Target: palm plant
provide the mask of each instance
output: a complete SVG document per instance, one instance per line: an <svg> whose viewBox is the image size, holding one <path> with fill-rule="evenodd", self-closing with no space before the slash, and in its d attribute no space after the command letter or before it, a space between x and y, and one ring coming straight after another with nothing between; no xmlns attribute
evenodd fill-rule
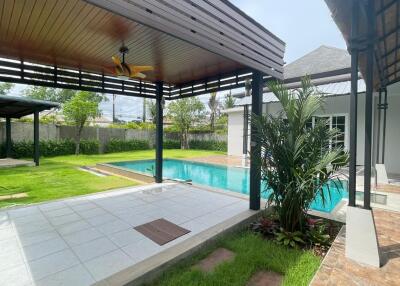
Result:
<svg viewBox="0 0 400 286"><path fill-rule="evenodd" d="M252 159L261 165L262 179L266 184L266 189L270 194L268 198L268 203L274 205L279 217L280 222L285 231L293 232L298 230L303 231L306 213L312 202L317 196L321 196L324 205L326 196L325 192L329 191L328 181L334 178L337 171L348 163L348 154L340 147L332 147L331 142L340 134L337 129L329 130L323 120L318 121L313 128L309 125L315 112L323 107L323 99L307 77L302 80L301 88L296 90L289 90L278 82L269 83L269 88L279 100L284 110L277 116L266 115L260 116L252 115L252 123L257 131L256 135L261 143L258 147L257 154L261 152L262 156L252 155Z"/></svg>

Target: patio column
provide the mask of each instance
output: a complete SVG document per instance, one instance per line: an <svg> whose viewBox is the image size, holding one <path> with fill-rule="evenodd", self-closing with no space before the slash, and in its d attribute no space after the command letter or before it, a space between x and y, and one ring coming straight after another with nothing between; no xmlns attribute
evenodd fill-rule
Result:
<svg viewBox="0 0 400 286"><path fill-rule="evenodd" d="M351 61L351 86L350 109L350 135L349 158L349 203L348 205L353 207L355 206L356 190L356 183L357 145L357 124L358 102L358 79L359 47L358 35L359 29L359 16L359 11L358 7L353 7L352 23L351 28L351 39L350 43ZM358 6L357 1L353 1L353 6Z"/></svg>
<svg viewBox="0 0 400 286"><path fill-rule="evenodd" d="M34 114L34 161L36 166L39 166L39 159L40 155L39 144L39 111L35 111Z"/></svg>
<svg viewBox="0 0 400 286"><path fill-rule="evenodd" d="M156 158L155 175L155 179L156 183L162 183L163 159L163 104L164 106L163 99L163 82L157 82L156 85L156 133L155 144Z"/></svg>
<svg viewBox="0 0 400 286"><path fill-rule="evenodd" d="M244 105L244 110L243 117L244 115L243 126L243 144L242 148L243 157L246 158L248 154L248 128L249 118L248 105Z"/></svg>
<svg viewBox="0 0 400 286"><path fill-rule="evenodd" d="M261 151L259 147L260 142L256 134L257 132L252 123L251 130L251 135L250 152L251 156L250 165L250 209L255 210L260 210L260 202L261 180L261 167L257 163L257 161L253 158L257 158L261 156ZM255 115L259 116L262 112L263 83L263 74L258 71L253 71L252 78L252 89L251 93L252 97L252 116Z"/></svg>
<svg viewBox="0 0 400 286"><path fill-rule="evenodd" d="M366 73L365 77L366 87L365 114L365 138L364 161L364 209L370 210L371 183L372 153L372 122L373 100L373 80L374 58L374 54L375 20L374 22L375 16L374 6L371 0L367 3L367 15L369 20L367 29L367 33L366 66Z"/></svg>
<svg viewBox="0 0 400 286"><path fill-rule="evenodd" d="M6 158L11 158L12 138L11 137L11 119L12 118L8 117L6 119Z"/></svg>
<svg viewBox="0 0 400 286"><path fill-rule="evenodd" d="M383 118L383 122L382 141L382 153L381 164L384 164L385 162L385 156L386 138L386 133L387 115L388 104L387 97L387 89L385 86L384 91L384 102L383 107L384 113Z"/></svg>

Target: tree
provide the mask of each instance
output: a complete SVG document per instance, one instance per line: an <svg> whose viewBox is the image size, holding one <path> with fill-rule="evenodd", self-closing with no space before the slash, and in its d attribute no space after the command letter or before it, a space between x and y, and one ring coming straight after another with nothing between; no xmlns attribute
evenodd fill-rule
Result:
<svg viewBox="0 0 400 286"><path fill-rule="evenodd" d="M232 96L231 91L230 93L225 95L224 102L224 108L227 109L232 108L236 105L235 104L236 99Z"/></svg>
<svg viewBox="0 0 400 286"><path fill-rule="evenodd" d="M152 119L152 123L155 124L156 122L157 111L156 108L156 102L153 100L149 100L147 104L147 108L150 115Z"/></svg>
<svg viewBox="0 0 400 286"><path fill-rule="evenodd" d="M81 135L83 128L88 121L97 117L101 115L99 107L100 102L102 101L102 97L94 93L89 92L85 91L79 91L68 101L63 105L63 113L67 122L68 122L76 127L76 135L75 139L76 145L75 154L78 155L80 151L80 145Z"/></svg>
<svg viewBox="0 0 400 286"><path fill-rule="evenodd" d="M326 122L321 120L313 127L308 126L314 113L323 107L323 100L316 89L311 84L309 78L304 78L300 89L293 91L287 89L281 83L273 82L269 84L269 88L279 100L283 108L282 113L277 116L266 115L260 116L252 115L252 124L256 131L257 139L261 142L257 149L257 154L252 154L252 159L261 165L262 179L266 184L266 189L269 193L268 202L273 205L277 212L282 227L288 232L303 231L305 226L306 214L312 202L318 197L325 203L325 198L329 198L329 181L335 178L337 171L348 163L348 154L344 152L343 147L332 147L331 142L339 135L339 131L326 129ZM331 182L341 182L335 179Z"/></svg>
<svg viewBox="0 0 400 286"><path fill-rule="evenodd" d="M14 84L6 82L4 83L0 83L0 95L7 95L8 92L13 88Z"/></svg>
<svg viewBox="0 0 400 286"><path fill-rule="evenodd" d="M189 130L195 122L199 122L199 120L203 119L205 115L205 107L203 103L199 99L195 97L191 97L177 100L172 102L168 105L168 116L172 121L174 126L179 130L181 138L181 149L189 149L188 138L188 134Z"/></svg>
<svg viewBox="0 0 400 286"><path fill-rule="evenodd" d="M75 95L76 91L70 90L52 88L48 87L36 86L31 86L24 90L24 94L28 97L34 99L44 100L56 102L63 103L67 102L69 100Z"/></svg>
<svg viewBox="0 0 400 286"><path fill-rule="evenodd" d="M214 132L215 130L215 123L217 118L219 114L219 110L220 104L219 100L218 100L216 92L212 92L210 95L209 101L208 102L208 106L210 110L210 123L211 131Z"/></svg>

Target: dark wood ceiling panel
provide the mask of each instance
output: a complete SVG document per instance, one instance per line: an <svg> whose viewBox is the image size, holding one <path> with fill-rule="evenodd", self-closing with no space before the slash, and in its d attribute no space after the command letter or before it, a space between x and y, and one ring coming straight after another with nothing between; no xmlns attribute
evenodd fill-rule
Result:
<svg viewBox="0 0 400 286"><path fill-rule="evenodd" d="M246 65L242 62L231 59L226 55L215 53L159 30L132 20L81 0L3 0L0 6L0 57L13 58L30 62L46 64L66 68L77 69L113 75L111 56L119 53L119 49L123 43L130 50L126 57L126 63L140 65L152 65L156 68L154 72L148 72L147 81L163 81L169 84L177 85L188 84L192 82L245 69ZM155 10L160 11L183 21L190 27L189 12L199 18L199 33L208 33L210 38L219 41L225 41L227 46L231 46L240 50L244 45L247 49L248 62L256 61L258 68L263 60L263 55L256 51L257 45L250 40L253 36L258 39L260 35L248 36L238 33L239 41L234 41L231 35L227 36L232 26L241 26L236 22L229 26L225 26L224 21L218 19L202 8L193 6L191 1L138 1L136 3L149 5ZM260 45L261 51L271 52L271 62L276 68L272 69L274 73L278 72L282 58L278 55L282 51L272 52L278 48L273 45L269 48ZM177 10L171 2L179 6L179 2L183 5ZM219 27L220 32L213 30L212 26ZM219 7L213 7L219 14ZM116 3L121 0L109 0Z"/></svg>

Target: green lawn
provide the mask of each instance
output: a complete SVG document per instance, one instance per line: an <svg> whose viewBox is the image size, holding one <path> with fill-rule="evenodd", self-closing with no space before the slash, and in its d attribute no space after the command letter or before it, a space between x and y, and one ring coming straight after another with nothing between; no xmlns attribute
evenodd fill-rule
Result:
<svg viewBox="0 0 400 286"><path fill-rule="evenodd" d="M77 169L77 167L83 166L94 165L97 163L145 159L150 159L155 157L154 150L148 150L144 151L138 151L119 153L96 155L64 156L49 158L41 158L41 165L38 167L20 167L16 168L0 169L0 196L19 193L28 193L28 198L12 199L0 201L0 207L12 206L18 204L27 204L98 192L121 187L137 185L139 184L116 176L100 177L94 175ZM191 150L164 150L164 157L175 158L184 158L206 156L218 154L224 154L220 152Z"/></svg>
<svg viewBox="0 0 400 286"><path fill-rule="evenodd" d="M283 285L308 285L321 262L320 258L314 255L309 251L291 249L263 239L259 235L248 232L243 232L238 234L233 235L223 238L213 246L193 257L181 262L168 271L157 281L150 285L155 286L244 286L253 274L261 270L268 270L277 272L284 275L284 280ZM197 270L192 267L196 262L205 257L217 247L224 247L234 252L236 256L234 260L230 262L222 263L211 274L205 274Z"/></svg>

